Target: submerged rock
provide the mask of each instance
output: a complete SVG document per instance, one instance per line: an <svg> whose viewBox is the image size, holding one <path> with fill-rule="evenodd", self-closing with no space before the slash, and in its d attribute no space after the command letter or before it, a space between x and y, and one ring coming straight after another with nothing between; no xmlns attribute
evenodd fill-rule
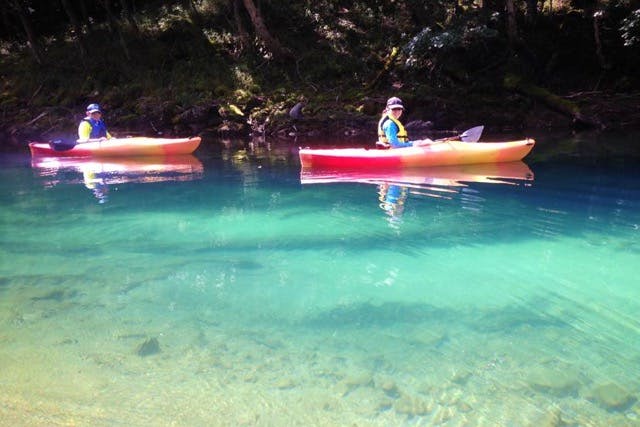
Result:
<svg viewBox="0 0 640 427"><path fill-rule="evenodd" d="M400 391L397 385L393 379L389 378L384 378L375 384L383 391L386 396L393 398L398 398L400 395Z"/></svg>
<svg viewBox="0 0 640 427"><path fill-rule="evenodd" d="M426 415L432 412L436 406L435 402L429 399L417 396L404 395L394 403L394 408L397 413L408 415L412 417Z"/></svg>
<svg viewBox="0 0 640 427"><path fill-rule="evenodd" d="M533 425L540 427L560 427L567 424L563 421L561 411L557 408L547 408L542 410L540 414L531 420Z"/></svg>
<svg viewBox="0 0 640 427"><path fill-rule="evenodd" d="M287 377L282 377L284 378L279 378L274 384L276 388L283 390L295 388L297 384L296 383L293 378Z"/></svg>
<svg viewBox="0 0 640 427"><path fill-rule="evenodd" d="M137 353L140 357L144 357L156 354L160 352L160 348L158 340L155 338L149 338L138 347Z"/></svg>
<svg viewBox="0 0 640 427"><path fill-rule="evenodd" d="M562 370L543 368L534 371L530 373L527 379L528 384L535 390L558 396L567 395L574 395L578 391L579 383L578 375L570 370Z"/></svg>
<svg viewBox="0 0 640 427"><path fill-rule="evenodd" d="M592 399L604 408L611 411L622 410L626 408L638 399L618 385L613 383L608 383L595 387L592 391Z"/></svg>
<svg viewBox="0 0 640 427"><path fill-rule="evenodd" d="M463 368L463 369L460 370L455 372L454 373L451 379L452 382L461 385L465 385L472 376L471 372Z"/></svg>

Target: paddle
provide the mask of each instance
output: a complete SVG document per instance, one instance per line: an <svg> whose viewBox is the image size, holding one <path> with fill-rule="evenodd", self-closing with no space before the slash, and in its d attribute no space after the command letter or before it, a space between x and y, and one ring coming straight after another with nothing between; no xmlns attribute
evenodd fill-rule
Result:
<svg viewBox="0 0 640 427"><path fill-rule="evenodd" d="M74 148L77 142L76 141L72 141L66 140L59 139L55 140L49 141L49 146L55 151L66 151L70 150Z"/></svg>
<svg viewBox="0 0 640 427"><path fill-rule="evenodd" d="M435 142L441 142L455 140L460 140L464 142L469 142L471 143L478 142L483 132L484 126L478 126L468 129L461 134L456 136L445 138L435 140Z"/></svg>
<svg viewBox="0 0 640 427"><path fill-rule="evenodd" d="M459 140L463 142L469 143L473 143L478 142L480 138L484 128L484 126L477 126L472 128L468 129L461 134L455 136L433 140L428 139L415 141L414 145L419 146L423 146L450 141Z"/></svg>
<svg viewBox="0 0 640 427"><path fill-rule="evenodd" d="M466 130L462 134L450 137L433 140L428 139L424 140L415 141L417 146L424 145L429 145L435 143L450 141L455 140L460 140L463 142L473 143L478 142L482 134L484 128L483 124ZM376 148L389 148L388 145L386 146L379 142L376 142ZM423 142L425 143L421 144L418 142Z"/></svg>
<svg viewBox="0 0 640 427"><path fill-rule="evenodd" d="M73 141L60 139L56 140L49 141L49 146L55 151L67 151L71 150L78 144L101 141L104 140L101 138L99 139L92 139L80 141L75 140Z"/></svg>

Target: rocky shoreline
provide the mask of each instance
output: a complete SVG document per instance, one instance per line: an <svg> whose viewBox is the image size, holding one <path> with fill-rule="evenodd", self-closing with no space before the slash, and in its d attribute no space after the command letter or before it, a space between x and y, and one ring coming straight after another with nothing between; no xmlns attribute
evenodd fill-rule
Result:
<svg viewBox="0 0 640 427"><path fill-rule="evenodd" d="M183 110L158 102L158 107L143 114L136 115L116 106L106 106L106 119L113 134L160 136L199 135L209 138L246 138L259 137L281 139L305 138L362 139L375 136L375 128L384 100L368 98L355 102L338 102L330 104L302 103L291 105L283 103L265 108L257 98L238 106L229 101L210 105L197 105ZM528 135L551 132L556 133L587 131L631 131L640 129L640 94L615 94L598 92L567 95L598 126L587 126L566 114L540 102L532 102L517 96L509 101L473 106L460 101L438 100L409 100L405 123L412 135L438 137L447 136L479 124L485 125L485 134L506 135ZM53 107L38 109L24 107L22 111L4 114L4 123L0 123L0 148L4 151L11 151L25 147L28 141L50 139L73 134L81 113Z"/></svg>

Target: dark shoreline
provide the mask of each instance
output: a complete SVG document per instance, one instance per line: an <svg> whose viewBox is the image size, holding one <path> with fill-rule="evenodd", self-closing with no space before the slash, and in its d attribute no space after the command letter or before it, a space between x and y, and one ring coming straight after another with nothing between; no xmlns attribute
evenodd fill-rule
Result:
<svg viewBox="0 0 640 427"><path fill-rule="evenodd" d="M378 116L374 114L352 113L344 106L329 105L321 106L315 105L312 111L302 110L302 117L295 119L290 117L287 110L270 112L276 120L257 123L249 118L252 110L247 110L245 115L221 114L215 105L208 109L199 109L199 114L183 114L184 120L179 121L159 123L153 117L139 116L132 121L124 111L107 110L105 115L111 131L115 135L178 136L199 135L209 139L226 138L243 139L262 138L293 141L297 138L343 140L347 146L351 140L374 140ZM602 126L584 126L566 115L538 103L526 115L516 114L508 110L490 110L486 105L474 107L464 106L470 114L456 115L446 112L435 114L426 106L414 101L404 120L413 138L431 137L436 138L459 133L470 127L481 124L485 126L484 137L515 138L545 134L557 134L570 135L584 132L588 133L632 132L640 130L640 94L602 95L599 102L591 98L586 110L589 115L597 117ZM34 117L25 123L0 123L0 151L10 151L26 147L29 141L47 140L74 135L79 114L66 112L60 116L59 110L53 107L42 110L30 108L27 115L22 109L21 116ZM458 106L453 103L446 109L456 111ZM17 114L5 113L5 117L17 117ZM429 120L433 115L438 115L438 120ZM380 105L374 105L370 110L375 111ZM154 116L160 116L164 112L159 112Z"/></svg>

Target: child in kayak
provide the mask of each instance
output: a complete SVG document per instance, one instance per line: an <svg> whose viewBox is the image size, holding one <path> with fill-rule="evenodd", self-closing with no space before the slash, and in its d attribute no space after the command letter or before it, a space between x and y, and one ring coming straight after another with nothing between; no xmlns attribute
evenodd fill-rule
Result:
<svg viewBox="0 0 640 427"><path fill-rule="evenodd" d="M98 104L92 103L86 108L86 116L81 121L78 128L78 141L86 141L90 139L110 139L112 137L107 130L106 124L102 118L102 112Z"/></svg>
<svg viewBox="0 0 640 427"><path fill-rule="evenodd" d="M386 107L378 124L378 140L376 145L381 148L398 148L425 145L432 143L433 141L429 139L413 141L409 141L407 132L399 119L402 114L404 109L403 104L401 99L397 97L390 97L386 103Z"/></svg>

